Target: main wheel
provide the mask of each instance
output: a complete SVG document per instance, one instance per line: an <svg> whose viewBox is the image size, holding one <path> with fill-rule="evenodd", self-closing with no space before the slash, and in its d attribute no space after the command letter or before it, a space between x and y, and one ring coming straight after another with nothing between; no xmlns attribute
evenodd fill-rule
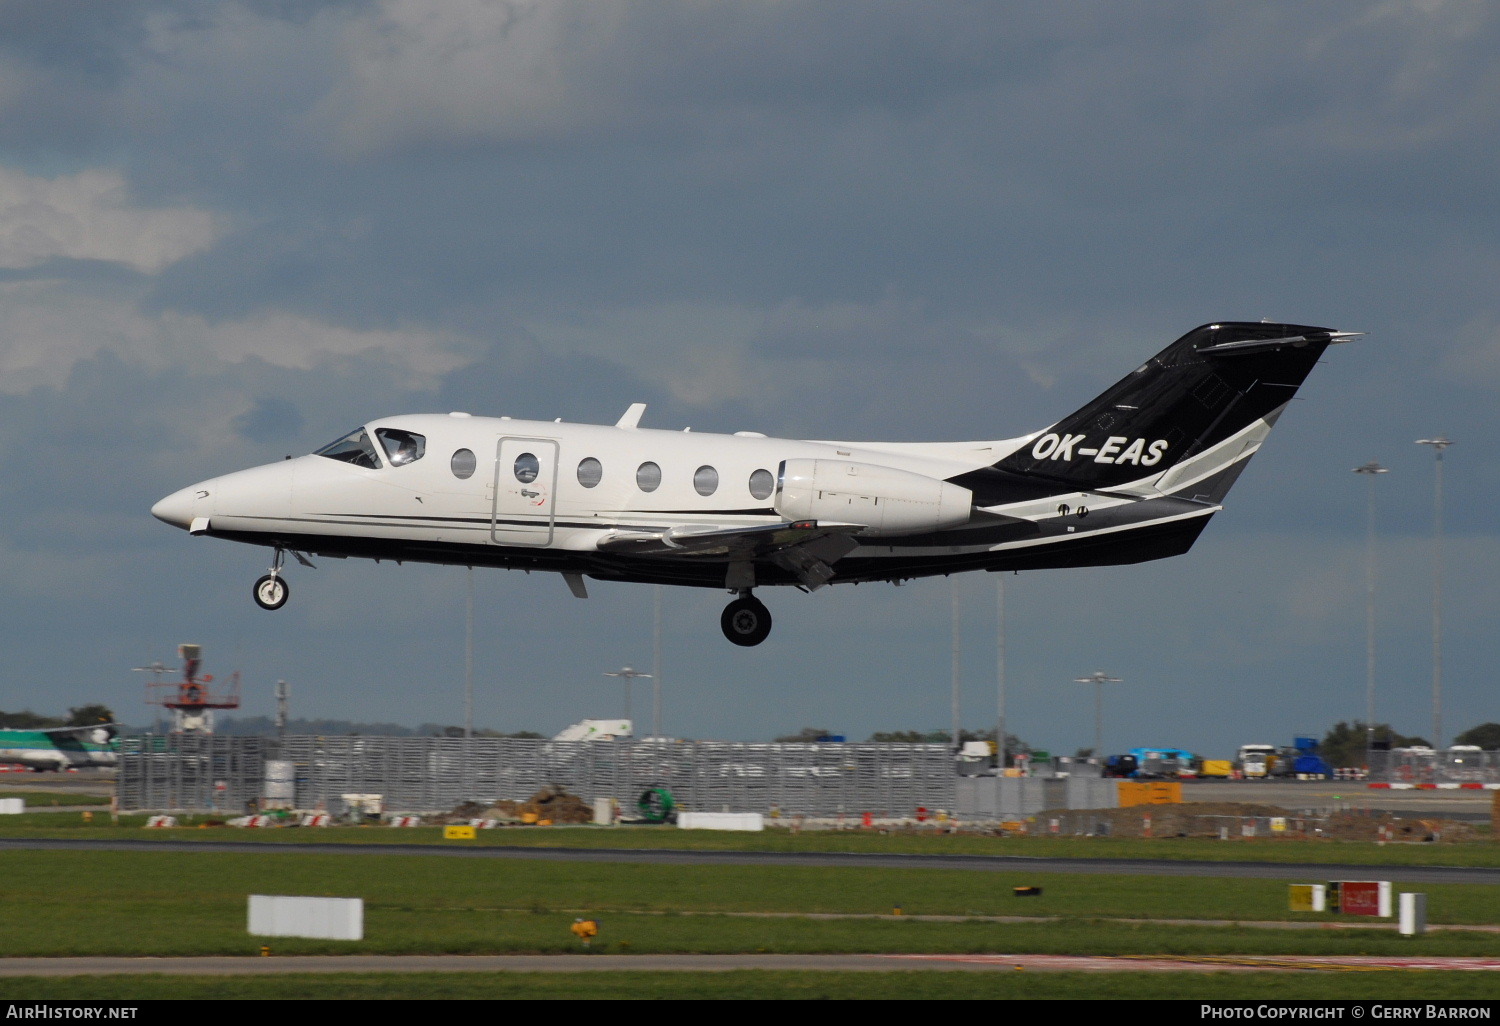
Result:
<svg viewBox="0 0 1500 1026"><path fill-rule="evenodd" d="M281 608L287 602L289 595L289 587L283 579L276 575L267 575L260 578L255 584L253 590L253 596L256 603L262 608L268 610L275 610Z"/></svg>
<svg viewBox="0 0 1500 1026"><path fill-rule="evenodd" d="M749 595L732 601L724 610L721 616L721 627L726 638L734 644L745 647L752 647L760 644L768 637L772 626L772 618L768 609L758 600Z"/></svg>

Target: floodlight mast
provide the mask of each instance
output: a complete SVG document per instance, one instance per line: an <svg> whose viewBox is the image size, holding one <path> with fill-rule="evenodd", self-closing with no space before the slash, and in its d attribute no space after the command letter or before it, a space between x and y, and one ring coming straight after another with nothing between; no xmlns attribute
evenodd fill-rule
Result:
<svg viewBox="0 0 1500 1026"><path fill-rule="evenodd" d="M1443 451L1453 443L1444 434L1434 438L1417 440L1415 444L1431 446L1435 457L1434 535L1433 570L1433 631L1432 746L1438 750L1442 748L1441 685L1442 681L1441 624L1443 556Z"/></svg>
<svg viewBox="0 0 1500 1026"><path fill-rule="evenodd" d="M147 683L146 704L151 705L161 705L154 697L158 692L163 674L171 672L176 672L174 668L168 668L159 659L146 666L132 668L132 672L146 672L152 674L152 680ZM159 728L161 724L161 718L159 714L154 717L154 727Z"/></svg>
<svg viewBox="0 0 1500 1026"><path fill-rule="evenodd" d="M622 679L625 685L624 719L631 720L631 685L635 679L652 679L652 674L637 671L628 665L618 671L606 672L603 676Z"/></svg>
<svg viewBox="0 0 1500 1026"><path fill-rule="evenodd" d="M1122 679L1109 676L1101 671L1096 671L1085 677L1075 678L1073 682L1084 683L1091 683L1095 685L1095 709L1096 717L1094 758L1103 758L1102 731L1102 684L1113 682L1122 682Z"/></svg>
<svg viewBox="0 0 1500 1026"><path fill-rule="evenodd" d="M1361 466L1353 468L1353 472L1366 476L1367 484L1366 594L1367 659L1366 704L1366 770L1370 768L1374 746L1375 714L1375 670L1376 658L1375 635L1375 495L1374 484L1376 476L1390 472L1376 461L1371 461Z"/></svg>

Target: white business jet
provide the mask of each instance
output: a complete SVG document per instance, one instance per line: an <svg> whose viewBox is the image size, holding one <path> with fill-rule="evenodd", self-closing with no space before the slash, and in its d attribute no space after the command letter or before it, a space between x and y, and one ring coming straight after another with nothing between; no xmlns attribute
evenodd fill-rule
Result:
<svg viewBox="0 0 1500 1026"><path fill-rule="evenodd" d="M189 533L271 547L274 564L253 586L254 601L270 611L286 604L285 553L310 567L309 554L558 572L576 597L587 597L585 578L718 588L736 595L721 615L722 632L734 644L753 647L769 636L772 618L752 589L785 584L810 592L828 584L902 580L974 570L1002 571L1135 563L1187 552L1327 346L1360 334L1302 325L1227 322L1195 328L1076 412L1044 430L1009 440L953 443L862 443L776 439L752 431L721 435L640 428L644 404L633 404L614 426L513 420L460 413L400 416L371 422L309 455L221 476L175 492L153 506L154 516Z"/></svg>

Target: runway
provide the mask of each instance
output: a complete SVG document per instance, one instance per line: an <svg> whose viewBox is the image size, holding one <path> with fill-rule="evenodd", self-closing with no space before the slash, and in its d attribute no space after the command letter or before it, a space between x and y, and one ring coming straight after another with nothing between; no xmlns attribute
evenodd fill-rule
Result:
<svg viewBox="0 0 1500 1026"><path fill-rule="evenodd" d="M117 957L0 959L0 977L62 977L127 975L212 976L283 976L296 973L327 973L670 972L722 972L746 970L781 970L838 972L960 971L1187 972L1321 972L1446 970L1500 972L1500 958L1461 957L1433 958L1378 956L1106 956L1038 954L713 954L611 955L571 954L559 955L346 956L121 958Z"/></svg>

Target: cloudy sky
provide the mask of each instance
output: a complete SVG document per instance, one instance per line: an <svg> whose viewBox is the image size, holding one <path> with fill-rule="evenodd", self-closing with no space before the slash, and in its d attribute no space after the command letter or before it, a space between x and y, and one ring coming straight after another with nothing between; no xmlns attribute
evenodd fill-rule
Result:
<svg viewBox="0 0 1500 1026"><path fill-rule="evenodd" d="M292 682L294 714L409 723L463 721L464 569L332 562L291 570L292 603L271 615L250 601L268 551L186 536L149 517L155 499L205 477L314 449L357 424L396 413L447 411L612 423L631 401L649 402L645 426L898 441L1011 437L1049 424L1197 323L1266 317L1370 333L1330 353L1190 555L1141 567L1028 573L1006 579L1009 728L1033 744L1067 752L1093 741L1092 691L1070 680L1099 668L1122 678L1105 705L1106 748L1165 742L1223 758L1244 741L1280 743L1364 715L1366 483L1351 468L1378 459L1379 719L1431 733L1434 459L1413 441L1445 432L1444 733L1500 718L1494 683L1500 556L1494 510L1500 362L1500 10L1482 0L1388 0L1334 4L737 2L77 2L4 0L0 10L0 612L6 625L0 708L55 713L94 700L147 723L140 666L197 641L212 672L244 671L246 714L270 714L276 678ZM665 729L676 736L757 739L816 725L851 735L948 725L952 594L960 599L964 724L991 727L996 707L996 578L977 575L891 586L762 592L778 621L769 643L739 651L718 634L718 592L665 593ZM584 716L619 715L622 693L602 672L651 662L652 588L600 583L579 603L556 577L477 570L477 724L552 732Z"/></svg>

